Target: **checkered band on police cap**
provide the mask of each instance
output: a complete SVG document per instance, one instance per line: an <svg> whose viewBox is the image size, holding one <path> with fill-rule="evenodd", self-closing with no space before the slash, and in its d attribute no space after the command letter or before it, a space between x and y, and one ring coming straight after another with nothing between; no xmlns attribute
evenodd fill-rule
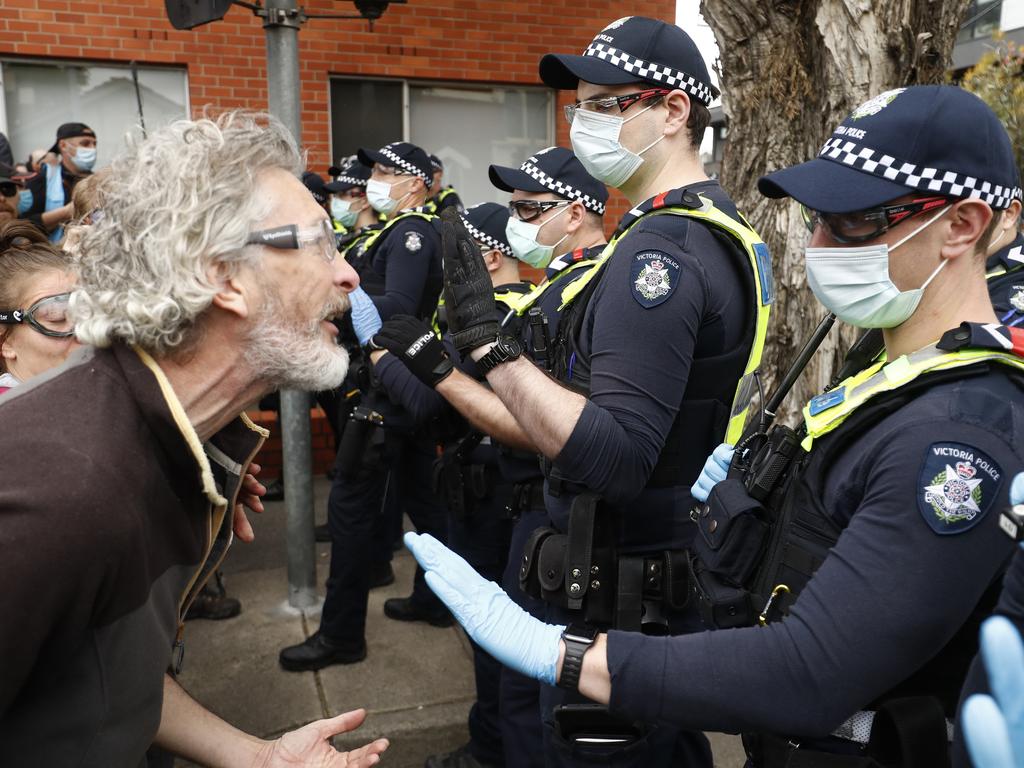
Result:
<svg viewBox="0 0 1024 768"><path fill-rule="evenodd" d="M334 183L342 183L354 186L367 187L367 179L358 178L356 177L347 175L344 173L337 175L334 179Z"/></svg>
<svg viewBox="0 0 1024 768"><path fill-rule="evenodd" d="M464 214L460 214L460 218L468 233L477 241L491 248L500 252L504 255L514 258L514 254L510 246L500 241L484 232L473 225Z"/></svg>
<svg viewBox="0 0 1024 768"><path fill-rule="evenodd" d="M646 61L595 39L583 53L583 57L595 57L644 80L652 81L683 90L706 106L714 99L710 87L691 75L664 65Z"/></svg>
<svg viewBox="0 0 1024 768"><path fill-rule="evenodd" d="M554 178L545 172L532 162L536 159L532 156L520 166L520 170L533 178L542 185L561 197L581 202L589 210L603 216L605 209L605 204L564 182Z"/></svg>
<svg viewBox="0 0 1024 768"><path fill-rule="evenodd" d="M1001 185L979 178L963 175L953 171L915 165L898 159L890 155L848 139L834 137L826 141L817 157L840 162L853 168L910 188L958 198L974 198L981 199L995 209L1006 209L1013 199L1022 199L1022 188Z"/></svg>
<svg viewBox="0 0 1024 768"><path fill-rule="evenodd" d="M406 171L423 179L427 188L431 188L433 181L432 174L427 174L424 170L402 158L391 149L398 143L393 143L385 146L379 150L380 154L387 158L394 166Z"/></svg>

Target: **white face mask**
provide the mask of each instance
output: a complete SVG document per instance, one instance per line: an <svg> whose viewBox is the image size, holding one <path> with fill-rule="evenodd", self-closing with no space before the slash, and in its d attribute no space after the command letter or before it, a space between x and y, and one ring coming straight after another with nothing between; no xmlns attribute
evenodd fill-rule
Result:
<svg viewBox="0 0 1024 768"><path fill-rule="evenodd" d="M389 216L397 210L399 205L400 199L392 199L391 194L392 187L408 182L417 177L410 177L391 184L372 179L368 180L366 191L367 198L371 206L380 213Z"/></svg>
<svg viewBox="0 0 1024 768"><path fill-rule="evenodd" d="M819 301L840 320L860 328L893 328L905 322L916 310L927 287L948 262L945 258L919 288L901 292L891 280L889 272L889 254L944 215L951 206L946 206L937 214L893 245L881 244L858 247L808 247L805 252L808 285Z"/></svg>
<svg viewBox="0 0 1024 768"><path fill-rule="evenodd" d="M360 211L351 210L351 201L341 199L336 197L332 197L330 203L330 209L332 218L342 226L348 228L355 224Z"/></svg>
<svg viewBox="0 0 1024 768"><path fill-rule="evenodd" d="M664 134L647 146L635 153L624 147L618 139L623 125L656 106L652 104L628 118L578 109L573 119L570 134L573 151L586 170L595 178L611 187L618 188L632 176L643 162L641 155L663 139Z"/></svg>
<svg viewBox="0 0 1024 768"><path fill-rule="evenodd" d="M568 237L568 232L553 245L542 245L537 240L541 227L555 220L572 206L564 206L562 210L540 224L525 222L511 215L506 225L506 237L515 257L519 260L536 268L545 268L553 258L554 249Z"/></svg>

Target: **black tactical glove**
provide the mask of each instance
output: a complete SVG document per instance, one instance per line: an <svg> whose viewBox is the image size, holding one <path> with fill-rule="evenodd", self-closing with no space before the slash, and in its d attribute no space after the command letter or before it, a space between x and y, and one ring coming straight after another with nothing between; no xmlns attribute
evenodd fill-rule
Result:
<svg viewBox="0 0 1024 768"><path fill-rule="evenodd" d="M370 342L372 348L385 349L396 356L422 383L433 388L453 371L453 364L446 352L443 344L428 323L408 315L395 315L388 320Z"/></svg>
<svg viewBox="0 0 1024 768"><path fill-rule="evenodd" d="M457 212L452 208L447 208L440 214L442 221L442 245L444 280L443 296L449 329L454 344L464 356L471 350L495 340L498 332L493 286L479 249L465 228Z"/></svg>

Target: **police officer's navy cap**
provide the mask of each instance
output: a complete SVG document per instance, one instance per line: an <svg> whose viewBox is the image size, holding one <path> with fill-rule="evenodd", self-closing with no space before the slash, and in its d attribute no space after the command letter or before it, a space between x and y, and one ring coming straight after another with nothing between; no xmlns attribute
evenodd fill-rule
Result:
<svg viewBox="0 0 1024 768"><path fill-rule="evenodd" d="M324 185L325 191L333 193L344 192L354 188L365 188L372 172L371 168L358 161L354 162L343 168L332 168L337 172L333 181Z"/></svg>
<svg viewBox="0 0 1024 768"><path fill-rule="evenodd" d="M594 38L582 55L548 54L541 59L539 70L542 81L550 87L563 90L575 89L580 80L597 85L618 85L641 82L672 89L681 89L707 107L720 93L712 84L705 63L694 41L680 27L659 20L638 16L630 16L612 22Z"/></svg>
<svg viewBox="0 0 1024 768"><path fill-rule="evenodd" d="M471 206L460 214L461 219L471 237L475 240L510 257L515 257L508 242L506 234L506 226L509 219L509 212L506 206L495 203L489 202Z"/></svg>
<svg viewBox="0 0 1024 768"><path fill-rule="evenodd" d="M774 198L789 196L817 211L843 213L874 207L913 192L982 200L996 209L1006 209L1014 198L1022 198L1014 154L1005 129L991 109L979 98L955 85L909 86L887 91L857 107L833 133L814 160L766 175L757 182L763 195Z"/></svg>
<svg viewBox="0 0 1024 768"><path fill-rule="evenodd" d="M518 189L525 192L551 192L568 200L580 201L587 209L600 215L604 214L608 193L607 188L588 173L580 162L570 150L556 146L541 150L524 161L518 169L494 165L489 166L489 175L492 185L508 193Z"/></svg>
<svg viewBox="0 0 1024 768"><path fill-rule="evenodd" d="M325 191L325 185L324 180L320 175L310 171L304 171L301 178L303 183L318 203L323 204L327 202L327 194Z"/></svg>
<svg viewBox="0 0 1024 768"><path fill-rule="evenodd" d="M432 187L433 169L428 155L422 148L407 142L393 142L377 150L365 149L359 149L357 155L360 162L371 167L377 163L396 168L403 173L416 175L423 179L427 188Z"/></svg>
<svg viewBox="0 0 1024 768"><path fill-rule="evenodd" d="M430 154L429 157L432 169L435 171L443 171L444 168L443 163L439 157L434 154Z"/></svg>

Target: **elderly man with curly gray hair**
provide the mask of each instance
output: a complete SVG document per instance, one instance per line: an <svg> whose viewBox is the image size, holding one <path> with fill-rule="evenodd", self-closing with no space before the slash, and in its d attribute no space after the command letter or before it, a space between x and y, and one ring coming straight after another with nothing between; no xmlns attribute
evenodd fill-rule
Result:
<svg viewBox="0 0 1024 768"><path fill-rule="evenodd" d="M345 312L359 278L337 254L330 221L298 180L302 157L286 129L266 116L231 112L215 120L181 121L130 145L102 182L103 213L82 234L77 261L80 287L70 300L78 338L87 344L63 366L18 387L0 400L0 711L0 751L4 765L139 766L152 743L202 764L220 766L369 766L388 745L381 739L351 753L336 753L329 738L359 725L365 713L355 711L310 724L273 741L261 741L225 723L193 701L165 671L180 660L183 618L191 600L222 559L235 533L247 539L253 535L239 504L259 505L247 468L267 433L241 415L243 408L278 386L314 390L339 386L349 363L330 320Z"/></svg>

